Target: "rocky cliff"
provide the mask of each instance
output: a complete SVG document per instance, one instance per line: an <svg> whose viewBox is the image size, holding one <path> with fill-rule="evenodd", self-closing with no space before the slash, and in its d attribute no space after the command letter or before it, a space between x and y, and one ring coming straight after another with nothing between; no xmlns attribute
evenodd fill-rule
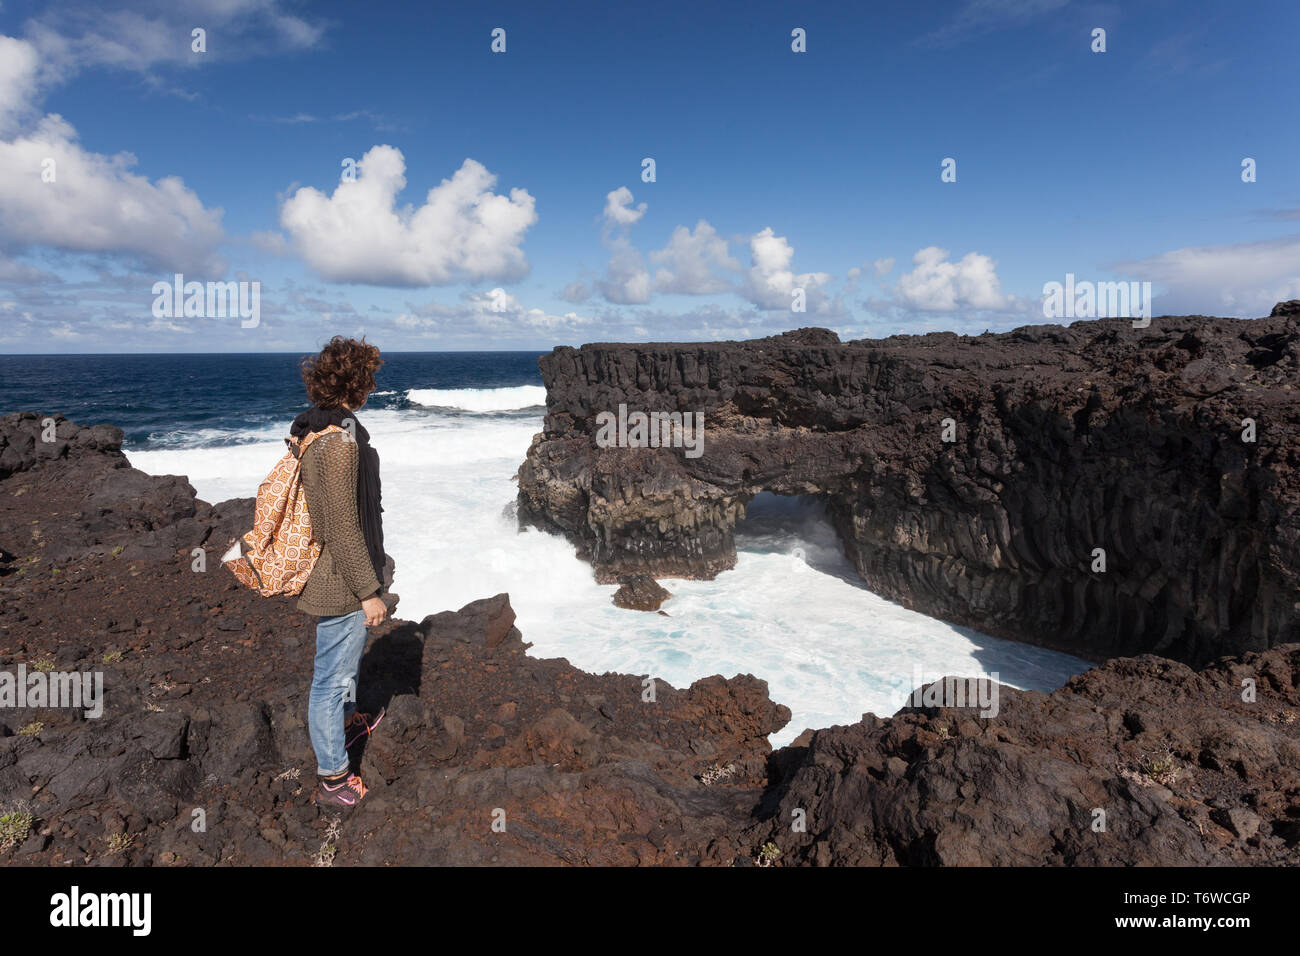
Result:
<svg viewBox="0 0 1300 956"><path fill-rule="evenodd" d="M345 816L310 806L314 761L305 724L315 624L284 599L264 599L238 585L215 559L252 518L249 499L204 504L183 477L146 475L128 466L115 427L83 428L59 418L45 443L40 415L0 417L0 675L99 672L105 677L103 714L38 706L0 707L0 865L683 864L687 865L1300 863L1300 644L1247 655L1200 671L1156 657L1111 661L1050 695L1001 688L996 716L957 707L911 707L894 717L805 732L792 746L773 752L765 739L791 716L752 675L708 677L680 690L659 682L650 701L641 675L587 674L561 660L530 657L505 594L416 621L393 620L374 630L362 665L361 704L388 707L388 717L355 757L372 794Z"/></svg>
<svg viewBox="0 0 1300 956"><path fill-rule="evenodd" d="M585 346L556 349L539 361L548 394L546 419L519 472L519 520L568 536L605 582L672 576L710 578L735 564L733 530L757 492L819 496L867 587L908 607L989 633L1101 660L1119 654L1157 653L1195 664L1300 638L1297 572L1300 567L1300 411L1296 390L1300 365L1300 309L1284 302L1266 319L1156 317L1145 330L1118 319L1038 326L974 337L945 333L843 342L826 329L807 329L745 342ZM603 413L617 414L696 413L704 419L702 449L623 446L598 441Z"/></svg>
<svg viewBox="0 0 1300 956"><path fill-rule="evenodd" d="M765 795L758 822L746 830L748 844L769 847L785 864L918 866L1158 865L1209 866L1245 862L1284 864L1300 855L1300 644L1220 661L1200 672L1154 655L1118 659L1080 675L1051 695L999 687L997 715L985 719L973 708L907 706L887 720L865 714L859 723L807 733L772 757L774 784Z"/></svg>

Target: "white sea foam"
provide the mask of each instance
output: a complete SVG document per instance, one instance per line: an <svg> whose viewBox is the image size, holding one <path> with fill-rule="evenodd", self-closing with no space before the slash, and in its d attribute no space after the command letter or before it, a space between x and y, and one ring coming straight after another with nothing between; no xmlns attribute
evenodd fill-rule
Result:
<svg viewBox="0 0 1300 956"><path fill-rule="evenodd" d="M211 428L195 429L178 428L162 431L154 431L149 434L148 439L151 445L186 447L213 445L223 442L233 442L246 439L246 433L229 429Z"/></svg>
<svg viewBox="0 0 1300 956"><path fill-rule="evenodd" d="M521 386L479 389L470 388L454 389L409 389L406 394L407 400L413 404L428 407L449 408L480 413L520 410L546 405L546 389L541 386L526 385Z"/></svg>
<svg viewBox="0 0 1300 956"><path fill-rule="evenodd" d="M589 672L616 671L654 677L681 688L706 675L749 673L768 681L771 698L792 708L793 721L770 739L775 747L787 743L804 728L856 722L865 711L887 716L903 705L913 673L983 676L996 671L1003 683L1049 691L1089 665L1067 655L991 638L910 611L864 590L816 505L763 494L750 505L749 518L738 530L738 564L712 581L664 580L673 596L663 607L670 616L616 609L610 601L615 587L595 584L591 569L564 539L534 530L518 533L510 509L516 494L515 475L541 419L444 416L376 409L364 421L381 456L387 550L395 557L400 616L411 620L507 591L533 656L563 658ZM133 464L153 474L186 474L204 500L249 496L282 453L284 427L257 433L276 439L231 447L128 452Z"/></svg>

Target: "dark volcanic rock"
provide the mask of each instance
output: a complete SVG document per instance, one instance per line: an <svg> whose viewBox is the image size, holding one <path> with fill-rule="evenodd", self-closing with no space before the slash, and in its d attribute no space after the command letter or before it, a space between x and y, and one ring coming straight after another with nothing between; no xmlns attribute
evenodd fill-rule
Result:
<svg viewBox="0 0 1300 956"><path fill-rule="evenodd" d="M12 481L11 499L0 507L28 515L26 533L11 539L8 551L26 554L25 561L58 568L107 553L129 560L166 560L182 548L191 549L202 545L209 532L206 503L197 502L192 488L182 476L150 476L131 467L121 450L122 430L106 425L82 427L58 415L48 416L18 412L0 418L0 477Z"/></svg>
<svg viewBox="0 0 1300 956"><path fill-rule="evenodd" d="M772 757L777 784L761 822L750 829L750 845L776 844L784 864L917 865L1236 865L1246 862L1291 863L1297 858L1297 822L1300 818L1300 644L1220 662L1199 673L1181 664L1150 656L1116 660L1080 675L1050 696L1000 687L998 714L984 720L971 708L907 707L887 721L868 716L861 723L815 731L803 748L787 748ZM1256 683L1256 698L1243 702L1243 680Z"/></svg>
<svg viewBox="0 0 1300 956"><path fill-rule="evenodd" d="M23 808L36 818L32 835L13 848L0 846L0 862L207 865L218 863L309 865L313 862L408 864L727 864L749 853L735 840L762 794L771 734L789 721L789 710L770 701L765 683L749 675L704 678L683 691L656 680L651 700L642 676L585 674L562 660L530 658L504 593L413 623L396 619L372 630L359 688L363 706L389 708L380 730L353 753L372 794L340 824L308 803L316 769L306 725L316 622L294 610L292 599L263 599L234 580L216 561L229 539L252 523L249 499L207 506L181 478L153 478L128 467L115 429L98 448L71 438L61 454L41 456L24 439L40 421L31 415L0 418L5 447L26 448L0 486L0 668L13 673L19 664L104 673L103 716L50 708L0 709L0 813ZM723 785L700 782L720 762L734 768ZM55 565L52 550L76 552L75 560ZM206 549L206 564L196 564L193 547Z"/></svg>
<svg viewBox="0 0 1300 956"><path fill-rule="evenodd" d="M80 426L69 421L60 414L47 416L32 412L9 414L0 419L0 480L14 473L27 470L42 462L66 458L70 452L93 451L104 452L101 462L108 467L119 467L126 464L120 450L123 434L121 430L110 425Z"/></svg>
<svg viewBox="0 0 1300 956"><path fill-rule="evenodd" d="M656 611L672 595L651 576L643 575L630 575L619 579L621 586L611 599L614 604L622 608L647 611Z"/></svg>
<svg viewBox="0 0 1300 956"><path fill-rule="evenodd" d="M1117 319L1031 327L972 338L945 333L840 343L832 331L808 329L748 342L560 347L538 361L548 390L547 417L519 473L519 521L568 535L607 584L627 575L711 577L735 564L733 528L757 492L821 497L866 585L906 606L989 633L1090 657L1155 652L1192 663L1299 639L1297 588L1300 565L1300 416L1295 389L1300 363L1300 316L1279 305L1280 315L1252 321L1195 317L1156 317L1145 330ZM704 453L688 458L683 448L597 447L597 416L620 406L646 412L704 414Z"/></svg>
<svg viewBox="0 0 1300 956"><path fill-rule="evenodd" d="M0 864L213 865L591 864L720 865L838 863L899 864L1300 864L1300 644L1221 661L1201 672L1155 656L1111 661L1050 695L1000 688L997 714L985 719L969 708L929 706L802 734L795 744L772 753L766 739L791 717L755 676L708 677L683 690L637 675L583 673L562 660L531 658L504 593L413 623L396 619L372 630L358 686L363 707L387 707L387 719L353 753L371 795L341 818L309 804L315 762L305 724L314 645L314 621L294 611L292 599L264 599L234 582L212 557L200 572L188 544L236 529L245 504L211 506L175 494L175 478L144 479L121 462L118 449L70 446L60 456L32 460L0 483L0 670L43 667L104 673L103 715L47 708L0 709L0 812L30 812L32 831L0 851ZM143 495L135 504L121 495L105 541L68 566L52 566L43 544L85 534L81 504L91 493L116 498L105 467ZM186 528L169 557L132 560L110 542L168 535Z"/></svg>

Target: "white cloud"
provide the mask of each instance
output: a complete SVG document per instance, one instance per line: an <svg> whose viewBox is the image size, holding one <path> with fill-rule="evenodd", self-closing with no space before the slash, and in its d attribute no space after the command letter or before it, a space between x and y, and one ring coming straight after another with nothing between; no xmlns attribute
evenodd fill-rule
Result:
<svg viewBox="0 0 1300 956"><path fill-rule="evenodd" d="M563 300L573 303L581 303L586 301L591 295L591 291L585 283L580 280L575 280L564 287L558 295Z"/></svg>
<svg viewBox="0 0 1300 956"><path fill-rule="evenodd" d="M130 171L138 160L126 151L111 157L89 152L78 143L75 129L58 114L46 115L31 128L21 132L20 117L34 113L34 76L39 69L39 57L27 42L6 37L0 38L0 103L4 123L0 149L0 245L12 253L34 244L77 252L117 254L136 259L151 267L196 273L212 273L224 270L214 251L224 238L221 209L208 209L179 177L167 176L154 182ZM53 161L54 182L41 180L49 160Z"/></svg>
<svg viewBox="0 0 1300 956"><path fill-rule="evenodd" d="M894 291L901 305L921 311L952 311L960 308L980 310L1005 308L1010 302L1000 291L1000 282L995 271L995 262L987 256L972 252L955 262L948 261L949 251L932 246L918 251L913 258L915 269L900 276Z"/></svg>
<svg viewBox="0 0 1300 956"><path fill-rule="evenodd" d="M621 304L644 304L650 300L651 290L651 279L640 251L628 243L626 239L622 238L615 241L615 247L608 266L607 277L597 281L596 285L604 297L611 302Z"/></svg>
<svg viewBox="0 0 1300 956"><path fill-rule="evenodd" d="M436 330L438 335L451 340L473 335L481 336L486 333L498 341L509 341L529 337L540 331L554 333L575 332L593 323L594 318L571 312L553 314L539 308L527 308L515 297L499 288L482 292L465 291L460 294L460 305L449 305L433 302L420 306L409 305L409 310L392 320L393 325L404 330Z"/></svg>
<svg viewBox="0 0 1300 956"><path fill-rule="evenodd" d="M1276 302L1300 297L1300 234L1279 238L1231 244L1185 247L1144 259L1121 262L1112 266L1116 271L1133 279L1155 283L1156 310L1164 314L1222 314L1239 317L1255 317L1268 314Z"/></svg>
<svg viewBox="0 0 1300 956"><path fill-rule="evenodd" d="M789 268L795 252L785 237L775 235L772 227L767 227L750 237L752 265L747 274L741 294L762 309L790 309L794 288L804 288L809 311L816 311L825 303L825 295L819 289L831 279L829 273L810 273L796 274Z"/></svg>
<svg viewBox="0 0 1300 956"><path fill-rule="evenodd" d="M285 115L250 114L248 118L254 122L293 126L298 126L323 123L343 123L361 121L371 123L377 130L398 131L403 127L383 115L367 109L360 109L323 115L301 111Z"/></svg>
<svg viewBox="0 0 1300 956"><path fill-rule="evenodd" d="M499 287L481 293L477 292L467 293L463 298L481 311L487 311L498 314L506 313L517 314L524 312L524 308L518 299Z"/></svg>
<svg viewBox="0 0 1300 956"><path fill-rule="evenodd" d="M612 248L606 276L595 282L596 288L607 301L620 304L643 304L650 300L651 280L641 252L631 244L627 234L631 226L640 220L648 206L644 202L632 208L633 194L627 187L620 187L607 194L603 212L604 224L602 231L603 241Z"/></svg>
<svg viewBox="0 0 1300 956"><path fill-rule="evenodd" d="M634 208L631 205L634 197L629 188L623 186L608 193L603 213L607 226L614 227L629 227L641 219L647 209L647 205L644 201Z"/></svg>
<svg viewBox="0 0 1300 956"><path fill-rule="evenodd" d="M841 309L839 301L831 302L822 288L831 278L828 273L795 273L789 268L794 252L785 237L775 236L770 227L750 237L751 266L748 270L730 254L728 243L707 220L699 219L694 228L677 225L664 248L650 252L649 259L659 267L652 278L643 254L629 239L630 228L642 218L647 207L644 202L633 208L634 195L625 186L607 193L603 216L602 240L612 250L605 277L594 281L595 290L608 302L623 305L642 305L651 301L652 293L707 295L735 292L763 309L790 310L794 288L805 289L807 310L814 312ZM573 302L583 301L587 294L586 284L576 280L564 288L560 297ZM745 273L739 285L718 272Z"/></svg>
<svg viewBox="0 0 1300 956"><path fill-rule="evenodd" d="M537 220L534 198L524 189L512 188L508 197L491 192L498 178L475 160L467 158L453 176L428 191L424 206L397 208L396 197L406 185L404 155L391 145L373 146L358 163L356 180L340 182L330 197L311 187L300 188L282 205L280 221L299 255L322 277L332 281L401 286L433 285L484 279L506 280L522 278L530 269L520 245L526 232Z"/></svg>
<svg viewBox="0 0 1300 956"><path fill-rule="evenodd" d="M393 319L393 325L401 329L409 330L421 328L429 328L437 326L435 320L428 318L421 318L413 316L407 313L402 313Z"/></svg>
<svg viewBox="0 0 1300 956"><path fill-rule="evenodd" d="M210 275L225 272L215 250L224 239L221 209L207 208L179 177L166 176L154 181L131 171L138 161L129 151L107 156L84 149L72 124L57 114L42 115L38 108L44 92L88 67L99 66L138 72L155 88L162 82L148 72L157 64L186 65L308 47L320 42L324 30L282 10L280 0L196 0L182 5L166 0L101 0L91 5L54 0L25 22L25 39L0 35L0 250L17 253L33 245L75 252L117 255L155 269ZM208 52L199 55L191 50L191 31L198 25L208 31ZM46 160L54 160L54 182L41 180Z"/></svg>
<svg viewBox="0 0 1300 956"><path fill-rule="evenodd" d="M35 48L29 43L12 37L0 35L0 135L7 135L14 131L22 117L31 110L36 96L37 75L40 61Z"/></svg>
<svg viewBox="0 0 1300 956"><path fill-rule="evenodd" d="M275 51L307 49L319 44L325 29L282 10L280 0L190 0L184 4L168 0L97 0L93 5L64 2L48 3L40 17L27 22L27 35L42 54L47 72L62 78L82 68L100 65L143 73L160 64L193 64L205 61L239 59ZM201 27L207 32L205 53L192 51L192 29Z"/></svg>
<svg viewBox="0 0 1300 956"><path fill-rule="evenodd" d="M729 253L728 244L707 221L700 219L693 230L677 225L668 243L663 249L650 253L650 261L665 266L655 273L654 288L657 292L688 294L714 294L729 291L732 283L714 273L715 267L737 271L743 267Z"/></svg>
<svg viewBox="0 0 1300 956"><path fill-rule="evenodd" d="M527 310L522 317L523 321L533 328L538 329L551 330L567 328L576 328L592 324L594 320L590 317L583 317L574 312L568 312L561 315L550 314L539 308L533 308Z"/></svg>
<svg viewBox="0 0 1300 956"><path fill-rule="evenodd" d="M634 310L612 310L597 317L603 341L646 341L669 342L739 340L782 332L807 322L792 319L788 310L783 314L759 311L751 307L725 308L710 302L705 302L686 312L664 311L653 306Z"/></svg>
<svg viewBox="0 0 1300 956"><path fill-rule="evenodd" d="M47 330L47 334L58 340L65 341L70 341L82 337L84 333L72 327L71 325L65 323L61 325L52 327Z"/></svg>
<svg viewBox="0 0 1300 956"><path fill-rule="evenodd" d="M28 284L37 283L53 277L32 266L17 262L0 256L0 281ZM11 310L15 302L0 302L0 310L7 306Z"/></svg>
<svg viewBox="0 0 1300 956"><path fill-rule="evenodd" d="M877 279L882 277L893 269L895 262L893 257L879 258L870 263L866 263L862 266L849 269L847 273L845 287L847 291L856 291L865 270L869 269Z"/></svg>

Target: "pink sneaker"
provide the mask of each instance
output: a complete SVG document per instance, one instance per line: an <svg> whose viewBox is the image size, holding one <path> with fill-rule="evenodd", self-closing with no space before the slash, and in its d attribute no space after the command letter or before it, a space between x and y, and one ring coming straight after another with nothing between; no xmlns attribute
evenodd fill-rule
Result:
<svg viewBox="0 0 1300 956"><path fill-rule="evenodd" d="M312 802L319 806L334 806L349 807L354 806L364 798L368 791L358 775L353 774L348 776L345 780L332 786L327 784L322 779L312 796Z"/></svg>

